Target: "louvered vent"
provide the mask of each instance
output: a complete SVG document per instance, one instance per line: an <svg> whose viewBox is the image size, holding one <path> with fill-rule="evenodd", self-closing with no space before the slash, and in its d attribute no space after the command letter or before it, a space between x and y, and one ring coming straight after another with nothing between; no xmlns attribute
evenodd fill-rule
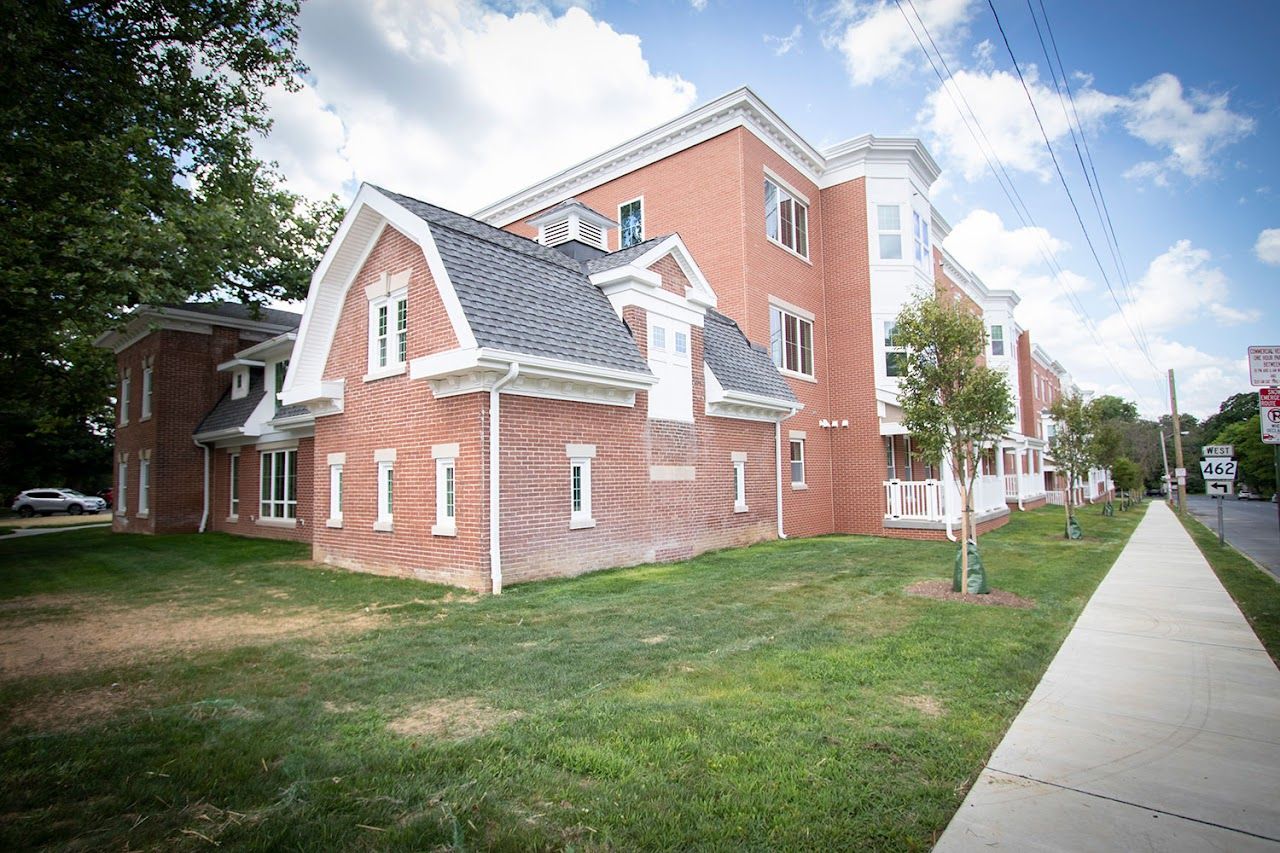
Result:
<svg viewBox="0 0 1280 853"><path fill-rule="evenodd" d="M566 242L572 238L570 232L570 224L568 219L564 219L559 221L546 224L542 229L541 242L547 246L554 246Z"/></svg>
<svg viewBox="0 0 1280 853"><path fill-rule="evenodd" d="M538 228L538 241L547 247L559 247L559 251L579 260L608 252L608 230L617 226L615 222L574 199L571 199L527 221Z"/></svg>
<svg viewBox="0 0 1280 853"><path fill-rule="evenodd" d="M578 222L579 239L583 242L603 249L607 248L604 242L604 231L599 227L592 223L579 219Z"/></svg>

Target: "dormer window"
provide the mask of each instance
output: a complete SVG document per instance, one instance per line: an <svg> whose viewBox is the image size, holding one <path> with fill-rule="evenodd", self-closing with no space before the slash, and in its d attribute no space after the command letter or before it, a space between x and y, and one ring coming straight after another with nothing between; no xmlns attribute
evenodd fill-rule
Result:
<svg viewBox="0 0 1280 853"><path fill-rule="evenodd" d="M366 381L404 373L407 360L408 300L409 270L393 275L383 274L378 281L365 289L369 307L368 370Z"/></svg>
<svg viewBox="0 0 1280 853"><path fill-rule="evenodd" d="M246 367L236 367L233 373L231 396L232 399L241 399L247 396L249 383L249 369Z"/></svg>
<svg viewBox="0 0 1280 853"><path fill-rule="evenodd" d="M619 248L625 248L643 242L643 198L638 198L620 205L619 210L620 235L619 240Z"/></svg>

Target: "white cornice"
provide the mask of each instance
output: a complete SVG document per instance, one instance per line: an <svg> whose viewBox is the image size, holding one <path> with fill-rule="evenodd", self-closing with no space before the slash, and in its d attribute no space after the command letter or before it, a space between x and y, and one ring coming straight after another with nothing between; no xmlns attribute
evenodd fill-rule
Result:
<svg viewBox="0 0 1280 853"><path fill-rule="evenodd" d="M112 330L98 336L94 341L95 346L110 349L117 354L155 331L166 330L210 334L215 326L240 330L244 338L251 338L257 335L271 336L287 330L288 326L271 322L227 317L174 307L140 304L131 311L127 323L123 329Z"/></svg>
<svg viewBox="0 0 1280 853"><path fill-rule="evenodd" d="M801 403L734 390L724 389L709 365L704 364L704 383L706 399L705 412L709 416L758 421L779 422L793 415L805 407Z"/></svg>
<svg viewBox="0 0 1280 853"><path fill-rule="evenodd" d="M436 399L490 390L507 372L512 362L521 365L517 379L501 387L501 393L620 406L634 406L635 391L646 390L657 383L657 378L652 375L484 348L450 350L410 361L410 378L428 380Z"/></svg>

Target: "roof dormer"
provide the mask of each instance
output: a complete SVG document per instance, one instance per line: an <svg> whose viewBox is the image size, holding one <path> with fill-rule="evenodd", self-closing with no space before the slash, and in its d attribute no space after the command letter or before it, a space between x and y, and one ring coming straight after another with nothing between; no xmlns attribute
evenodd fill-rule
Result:
<svg viewBox="0 0 1280 853"><path fill-rule="evenodd" d="M538 227L538 242L545 246L555 247L576 260L586 260L600 256L608 251L608 229L617 227L617 223L574 199L570 199L531 219L527 223Z"/></svg>

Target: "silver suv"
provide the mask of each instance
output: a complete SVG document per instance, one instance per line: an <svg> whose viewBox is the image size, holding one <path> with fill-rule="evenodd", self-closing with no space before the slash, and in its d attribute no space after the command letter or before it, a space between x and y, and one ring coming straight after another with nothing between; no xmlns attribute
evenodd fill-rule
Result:
<svg viewBox="0 0 1280 853"><path fill-rule="evenodd" d="M106 501L98 497L87 496L75 490L64 488L26 490L14 499L12 510L25 518L29 518L36 514L49 515L55 512L66 512L72 515L101 512L107 508Z"/></svg>

